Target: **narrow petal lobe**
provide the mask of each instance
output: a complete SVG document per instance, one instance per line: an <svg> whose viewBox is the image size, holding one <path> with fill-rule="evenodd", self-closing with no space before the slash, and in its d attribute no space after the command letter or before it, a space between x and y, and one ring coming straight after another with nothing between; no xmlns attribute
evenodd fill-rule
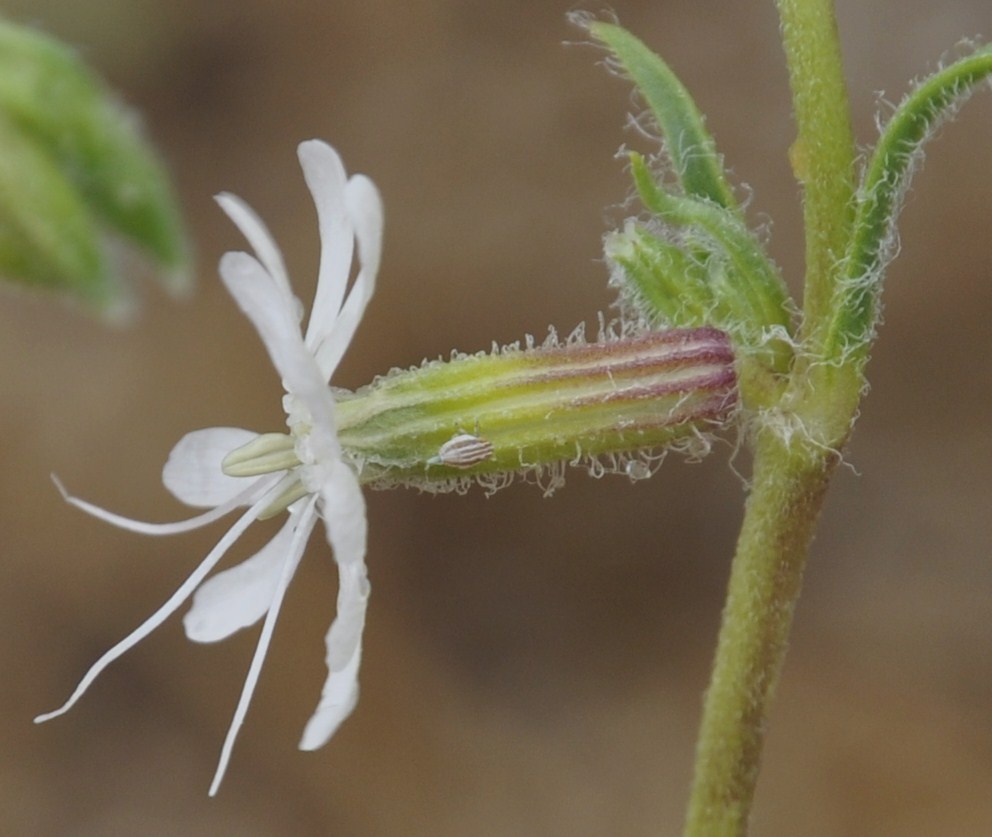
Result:
<svg viewBox="0 0 992 837"><path fill-rule="evenodd" d="M86 673L69 698L59 709L37 716L34 723L41 723L63 714L73 706L105 668L137 644L176 611L222 558L230 547L253 522L259 510L270 501L268 497L264 497L245 512L210 552L196 569L158 610L135 630L99 658Z"/></svg>
<svg viewBox="0 0 992 837"><path fill-rule="evenodd" d="M306 335L307 346L312 349L327 336L333 328L344 297L351 270L354 245L354 233L345 198L347 180L344 166L335 150L322 141L312 140L299 144L298 156L317 211L321 245L320 265L316 292Z"/></svg>
<svg viewBox="0 0 992 837"><path fill-rule="evenodd" d="M247 713L271 639L285 593L299 563L308 539L316 520L314 508L316 497L307 502L299 513L299 519L283 563L271 604L268 610L235 713L224 742L216 771L208 793L211 797L216 794L225 773L237 735Z"/></svg>
<svg viewBox="0 0 992 837"><path fill-rule="evenodd" d="M288 296L292 296L288 275L281 253L265 224L247 204L235 195L228 193L222 193L214 197L216 201L243 234L255 252L256 256L269 274Z"/></svg>
<svg viewBox="0 0 992 837"><path fill-rule="evenodd" d="M364 559L366 543L366 524L364 499L355 474L343 463L338 463L322 494L322 512L328 539L332 546L339 571L339 589L336 614L326 638L326 660L328 674L317 709L307 725L300 743L300 749L312 750L322 746L352 711L358 699L358 672L361 656L361 644L370 589Z"/></svg>
<svg viewBox="0 0 992 837"><path fill-rule="evenodd" d="M332 328L318 339L308 343L314 348L317 362L325 378L329 378L339 363L352 339L363 316L365 309L373 294L381 256L383 220L381 199L375 186L369 179L361 175L356 175L348 182L346 196L349 213L355 226L361 264L357 278L342 307Z"/></svg>

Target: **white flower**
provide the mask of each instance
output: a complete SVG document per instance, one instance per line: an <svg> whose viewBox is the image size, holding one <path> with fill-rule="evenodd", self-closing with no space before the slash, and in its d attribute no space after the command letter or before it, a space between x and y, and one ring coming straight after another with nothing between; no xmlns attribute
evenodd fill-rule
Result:
<svg viewBox="0 0 992 837"><path fill-rule="evenodd" d="M188 638L201 642L217 641L265 617L261 633L210 790L211 796L217 791L253 693L285 593L318 518L322 520L340 574L337 613L326 638L328 675L317 709L303 732L300 749L311 750L322 746L354 708L358 694L357 676L369 586L365 563L367 523L363 498L355 471L342 455L335 428L335 404L327 384L352 338L372 294L381 254L382 206L374 184L361 174L348 178L336 151L318 140L301 143L298 157L317 209L322 247L317 290L305 336L301 332L302 307L291 290L282 256L263 222L240 199L224 193L216 199L254 248L255 256L231 251L222 257L219 270L225 285L259 333L283 382L289 434L258 434L237 428L210 428L189 433L173 449L163 471L163 483L181 501L211 510L187 521L155 525L125 518L64 493L67 500L90 514L123 528L149 535L174 534L206 525L242 506L248 507L192 574L157 612L94 663L63 707L34 719L39 723L68 711L104 668L145 637L195 593L192 607L183 620ZM288 507L288 519L272 540L252 558L203 581L252 522ZM361 265L351 290L346 294L356 241Z"/></svg>

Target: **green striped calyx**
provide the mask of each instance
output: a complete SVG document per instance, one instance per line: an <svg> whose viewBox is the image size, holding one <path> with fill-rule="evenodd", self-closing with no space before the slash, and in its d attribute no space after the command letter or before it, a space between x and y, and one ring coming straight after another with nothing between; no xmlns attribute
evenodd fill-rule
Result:
<svg viewBox="0 0 992 837"><path fill-rule="evenodd" d="M664 453L674 447L698 455L708 450L710 434L732 419L738 402L734 355L727 334L710 327L648 332L628 337L604 338L595 343L550 341L543 346L512 346L496 352L429 362L410 370L395 370L353 393L336 393L339 441L365 483L385 487L402 483L430 490L465 490L474 480L493 490L519 474L531 477L549 491L560 485L565 464L583 467L595 475L614 470L635 479L648 475Z"/></svg>

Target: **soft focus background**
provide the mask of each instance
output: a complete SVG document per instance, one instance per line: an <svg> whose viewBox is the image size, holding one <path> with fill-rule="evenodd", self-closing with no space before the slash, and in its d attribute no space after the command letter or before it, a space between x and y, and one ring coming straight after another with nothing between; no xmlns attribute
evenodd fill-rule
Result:
<svg viewBox="0 0 992 837"><path fill-rule="evenodd" d="M332 616L337 579L326 546L316 537L294 584L220 797L205 794L255 644L254 630L215 646L191 646L177 616L108 671L70 715L38 729L30 718L61 703L92 660L160 605L224 530L156 540L116 531L63 504L48 477L55 471L73 491L124 514L165 521L185 514L158 481L170 447L187 430L219 424L280 428L279 384L254 334L215 279L218 256L244 243L210 198L221 189L242 194L272 226L304 299L311 293L318 252L315 217L294 156L300 139L324 137L379 184L387 206L386 253L377 296L335 383L354 388L393 366L590 322L611 304L599 237L620 220L628 183L614 151L646 141L623 125L632 106L627 85L607 75L564 18L568 4L463 0L193 3L188 0L24 0L4 4L9 17L38 25L74 44L142 116L175 176L198 249L199 290L189 303L175 303L147 283L144 316L134 328L113 331L59 305L7 294L0 297L0 536L3 576L0 598L0 832L21 835L650 835L678 833L691 771L692 747L743 495L728 445L694 467L672 459L647 483L574 474L553 499L521 484L492 497L370 494L372 594L359 709L327 747L311 755L294 749L324 680L323 637ZM992 99L979 95L934 144L904 213L902 254L889 275L885 327L870 370L873 385L850 450L823 517L774 714L753 822L757 836L992 834L992 563L990 559L992 250L990 243ZM793 130L773 3L708 0L616 0L618 18L667 57L695 94L736 177L753 188L752 217L774 217L772 250L794 284L802 270L799 200L785 157ZM872 142L878 90L894 100L963 35L992 34L988 0L842 0L838 8L859 140ZM263 526L241 545L242 557L268 533Z"/></svg>

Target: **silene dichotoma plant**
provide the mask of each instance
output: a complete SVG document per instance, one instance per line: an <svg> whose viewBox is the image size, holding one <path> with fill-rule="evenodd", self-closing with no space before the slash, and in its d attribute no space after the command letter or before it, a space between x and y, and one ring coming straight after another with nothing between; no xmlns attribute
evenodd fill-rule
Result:
<svg viewBox="0 0 992 837"><path fill-rule="evenodd" d="M662 147L656 155L629 154L629 170L645 211L606 237L605 250L621 316L589 340L580 327L567 338L548 337L388 372L353 393L328 384L372 296L381 254L382 211L376 187L361 174L348 178L336 153L321 141L303 142L298 154L317 209L322 250L316 293L306 330L279 251L259 217L232 195L217 198L255 252L225 254L219 268L226 287L257 330L283 383L287 432L257 433L230 427L195 431L180 440L166 463L162 481L182 501L209 511L182 523L152 524L130 520L63 492L70 503L112 524L150 535L174 534L202 526L241 509L239 518L188 579L146 622L96 662L62 708L37 718L40 722L68 711L101 671L193 597L183 626L192 641L216 641L263 619L261 634L210 790L216 793L252 696L285 592L312 531L320 520L339 572L338 607L327 638L327 682L300 744L305 750L322 746L355 707L369 583L365 569L366 518L362 487L465 491L475 483L491 492L522 476L551 493L569 466L638 479L650 476L670 449L701 457L716 434L731 427L753 455L748 492L698 744L685 835L745 835L771 699L780 672L809 545L828 483L852 429L865 387L865 368L879 319L881 279L896 250L895 218L926 140L977 86L992 77L992 48L976 47L916 85L894 110L861 166L856 161L831 0L777 0L799 132L789 156L804 195L806 278L801 302L793 301L760 233L750 227L704 121L689 93L665 62L624 29L580 14L572 19L609 52L608 66L633 81L646 104ZM287 520L269 543L247 561L206 578L253 521L282 514ZM349 290L354 250L360 265Z"/></svg>

